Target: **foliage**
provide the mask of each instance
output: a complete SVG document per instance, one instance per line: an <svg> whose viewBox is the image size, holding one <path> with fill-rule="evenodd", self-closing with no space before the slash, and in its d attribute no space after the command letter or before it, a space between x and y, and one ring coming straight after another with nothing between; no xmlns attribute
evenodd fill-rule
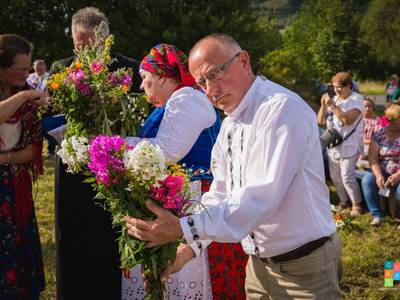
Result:
<svg viewBox="0 0 400 300"><path fill-rule="evenodd" d="M146 54L151 47L161 42L174 44L187 53L196 41L207 34L214 32L224 32L233 35L243 47L251 53L253 64L257 65L259 57L279 46L281 42L280 36L273 24L266 20L260 20L260 14L258 8L258 0L221 0L217 1L205 0L137 0L133 1L125 0L104 1L74 0L51 0L47 1L29 0L25 1L3 0L0 15L2 22L1 33L13 32L26 37L35 45L35 52L34 57L43 58L49 62L72 55L72 47L70 27L71 18L74 12L85 6L95 6L100 8L106 15L110 22L110 28L116 39L116 51L139 60Z"/></svg>
<svg viewBox="0 0 400 300"><path fill-rule="evenodd" d="M361 27L363 34L362 40L368 45L378 61L393 70L400 69L400 57L398 54L398 42L400 38L400 19L396 17L400 15L400 8L398 0L373 0L370 4L369 8L362 20Z"/></svg>
<svg viewBox="0 0 400 300"><path fill-rule="evenodd" d="M299 58L289 50L283 49L285 50L276 50L263 57L260 61L260 65L261 67L260 72L271 80L280 84L296 92L311 104L316 104L319 96L319 86L318 81L315 80L304 64L304 61Z"/></svg>
<svg viewBox="0 0 400 300"><path fill-rule="evenodd" d="M359 35L358 19L355 13L354 14L356 1L334 0L319 0L315 1L306 1L296 20L293 22L292 26L285 31L284 38L284 47L289 50L301 60L303 60L303 64L311 74L320 80L327 81L337 72L351 70L356 74L363 57L363 47L358 43Z"/></svg>
<svg viewBox="0 0 400 300"><path fill-rule="evenodd" d="M95 39L90 47L75 51L77 58L71 65L58 73L53 74L48 81L48 86L51 91L55 110L65 113L67 120L67 137L75 135L88 137L90 135L101 133L110 135L114 132L119 132L124 136L133 136L137 134L137 129L145 119L147 105L144 96L131 94L129 90L132 82L130 71L121 68L111 73L108 68L113 61L110 55L111 48L113 44L113 35L108 36L105 40L101 33L101 26L96 30Z"/></svg>

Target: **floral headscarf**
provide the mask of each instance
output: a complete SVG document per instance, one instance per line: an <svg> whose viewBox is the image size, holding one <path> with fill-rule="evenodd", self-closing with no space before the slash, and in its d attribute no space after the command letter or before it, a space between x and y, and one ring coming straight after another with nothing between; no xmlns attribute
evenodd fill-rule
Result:
<svg viewBox="0 0 400 300"><path fill-rule="evenodd" d="M190 74L188 68L188 58L186 54L173 45L163 44L159 44L152 48L147 56L144 57L140 65L140 69L163 77L167 77L174 78L182 82L182 86L193 86L196 84L194 78Z"/></svg>

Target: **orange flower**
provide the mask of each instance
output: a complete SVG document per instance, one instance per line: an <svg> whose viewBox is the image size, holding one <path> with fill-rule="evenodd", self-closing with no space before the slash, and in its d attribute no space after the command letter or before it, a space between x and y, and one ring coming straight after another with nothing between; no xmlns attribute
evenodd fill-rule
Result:
<svg viewBox="0 0 400 300"><path fill-rule="evenodd" d="M55 82L51 82L50 86L51 88L51 89L55 90L59 89L60 85L59 83Z"/></svg>
<svg viewBox="0 0 400 300"><path fill-rule="evenodd" d="M344 220L344 215L342 214L336 214L335 217L336 222L337 221L341 221Z"/></svg>
<svg viewBox="0 0 400 300"><path fill-rule="evenodd" d="M124 93L125 93L129 90L128 86L124 85L122 85L121 88Z"/></svg>
<svg viewBox="0 0 400 300"><path fill-rule="evenodd" d="M75 68L81 69L83 67L83 63L82 63L78 61L77 60L74 64Z"/></svg>

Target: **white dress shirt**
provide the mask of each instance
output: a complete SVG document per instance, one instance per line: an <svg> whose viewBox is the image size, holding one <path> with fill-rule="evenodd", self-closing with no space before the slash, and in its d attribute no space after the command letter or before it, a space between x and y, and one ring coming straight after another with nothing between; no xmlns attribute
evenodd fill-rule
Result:
<svg viewBox="0 0 400 300"><path fill-rule="evenodd" d="M161 147L167 160L178 161L184 157L191 149L202 131L207 128L212 126L216 120L216 112L206 96L201 92L190 87L183 87L173 93L167 101L164 114L157 133L156 137L152 138L145 138L155 144ZM136 137L127 137L126 140L130 145L135 145L144 139Z"/></svg>
<svg viewBox="0 0 400 300"><path fill-rule="evenodd" d="M31 86L34 89L41 91L43 91L46 89L47 83L49 77L49 73L47 72L46 72L41 76L40 76L35 72L30 74L29 75L26 81L30 87Z"/></svg>
<svg viewBox="0 0 400 300"><path fill-rule="evenodd" d="M306 243L332 234L336 230L330 210L329 195L325 180L318 128L315 113L298 95L268 80L257 77L239 105L224 121L216 143L213 148L211 168L214 178L209 192L204 195L202 200L208 211L203 211L190 217L181 218L180 222L186 241L191 244L196 238L221 242L234 242L241 241L246 254L270 257L290 251Z"/></svg>
<svg viewBox="0 0 400 300"><path fill-rule="evenodd" d="M331 108L328 108L327 115L328 113L327 122L328 127L333 127L344 137L346 136L357 126L356 131L351 134L343 143L327 151L329 156L335 158L335 159L352 157L360 153L362 153L363 149L364 127L364 122L362 119L357 125L357 121L364 116L362 114L364 110L363 97L359 94L354 92L346 99L342 100L335 96L333 100L336 106L340 108L344 113L352 109L356 109L360 111L360 115L353 123L349 125L345 125L333 112Z"/></svg>

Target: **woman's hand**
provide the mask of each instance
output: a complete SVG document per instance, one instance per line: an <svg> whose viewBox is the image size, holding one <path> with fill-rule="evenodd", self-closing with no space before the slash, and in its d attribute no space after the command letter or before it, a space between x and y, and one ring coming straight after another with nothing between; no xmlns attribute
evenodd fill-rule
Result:
<svg viewBox="0 0 400 300"><path fill-rule="evenodd" d="M34 90L25 90L20 92L22 97L24 98L25 102L30 101L36 105L39 106L44 106L49 104L50 97L49 96L46 92Z"/></svg>
<svg viewBox="0 0 400 300"><path fill-rule="evenodd" d="M329 104L331 100L328 94L326 93L322 95L321 100L321 106L325 106L325 107L329 105L327 104Z"/></svg>
<svg viewBox="0 0 400 300"><path fill-rule="evenodd" d="M165 283L166 283L168 278L170 275L179 271L192 259L196 256L194 252L190 246L186 244L180 244L177 249L177 253L175 261L171 264L170 262L167 267L164 271L161 277L161 281Z"/></svg>
<svg viewBox="0 0 400 300"><path fill-rule="evenodd" d="M385 178L381 175L379 176L377 176L376 179L376 183L379 189L384 187L385 185Z"/></svg>
<svg viewBox="0 0 400 300"><path fill-rule="evenodd" d="M395 173L388 177L388 182L391 184L389 185L395 186L400 180L400 173L398 172Z"/></svg>

